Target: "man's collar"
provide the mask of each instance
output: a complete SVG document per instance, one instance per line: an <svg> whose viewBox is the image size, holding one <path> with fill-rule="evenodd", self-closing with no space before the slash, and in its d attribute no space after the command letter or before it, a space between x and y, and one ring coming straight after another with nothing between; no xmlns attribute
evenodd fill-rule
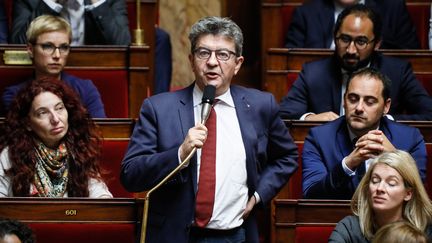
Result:
<svg viewBox="0 0 432 243"><path fill-rule="evenodd" d="M215 98L219 100L219 102L218 104L224 103L229 106L234 107L235 107L233 99L231 95L230 88L225 92L225 93L219 96L215 97ZM202 103L202 99L203 91L202 92L196 83L195 83L193 91L193 105L194 107L201 104Z"/></svg>

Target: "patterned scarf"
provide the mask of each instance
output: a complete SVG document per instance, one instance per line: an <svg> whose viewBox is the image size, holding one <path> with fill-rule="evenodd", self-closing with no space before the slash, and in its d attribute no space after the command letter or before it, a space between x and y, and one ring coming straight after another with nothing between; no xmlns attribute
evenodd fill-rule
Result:
<svg viewBox="0 0 432 243"><path fill-rule="evenodd" d="M51 149L45 146L45 144L39 141L36 141L35 152L35 161L36 171L34 181L34 185L32 185L31 193L33 196L46 197L62 197L66 191L68 180L68 165L69 157L65 143L61 143L57 149Z"/></svg>

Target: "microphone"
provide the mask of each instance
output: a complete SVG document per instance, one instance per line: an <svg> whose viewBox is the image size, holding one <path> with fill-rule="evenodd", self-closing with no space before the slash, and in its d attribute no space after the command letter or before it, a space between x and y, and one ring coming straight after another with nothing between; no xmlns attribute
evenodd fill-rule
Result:
<svg viewBox="0 0 432 243"><path fill-rule="evenodd" d="M205 124L209 116L213 102L214 102L215 96L216 87L212 85L206 85L203 92L202 102L201 119L201 124Z"/></svg>

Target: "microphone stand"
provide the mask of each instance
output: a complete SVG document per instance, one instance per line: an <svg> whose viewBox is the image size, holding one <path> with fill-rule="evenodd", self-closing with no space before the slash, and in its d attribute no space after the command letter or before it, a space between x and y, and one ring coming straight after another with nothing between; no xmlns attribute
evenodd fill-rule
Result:
<svg viewBox="0 0 432 243"><path fill-rule="evenodd" d="M132 44L134 45L141 46L145 44L144 41L144 31L141 27L141 0L136 0L136 29L134 29L132 33L133 35L133 39Z"/></svg>
<svg viewBox="0 0 432 243"><path fill-rule="evenodd" d="M152 192L156 190L165 183L179 171L183 168L185 164L187 164L195 153L197 149L195 146L192 150L184 160L172 171L155 186L148 191L147 192L144 199L143 220L141 230L141 234L140 243L145 243L147 224L148 218L149 198ZM201 119L201 124L205 125L206 120L207 121L209 114L207 114Z"/></svg>

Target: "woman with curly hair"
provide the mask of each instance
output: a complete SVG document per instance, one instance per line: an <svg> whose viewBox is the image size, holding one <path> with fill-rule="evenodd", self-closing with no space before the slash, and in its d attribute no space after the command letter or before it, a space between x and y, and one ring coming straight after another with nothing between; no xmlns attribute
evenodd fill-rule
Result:
<svg viewBox="0 0 432 243"><path fill-rule="evenodd" d="M99 166L99 159L101 143L95 126L88 113L79 100L77 94L62 82L52 78L45 77L31 82L18 93L6 117L3 134L0 138L0 196L7 197L17 196L24 197L87 197L96 198L112 196L101 177L101 170Z"/></svg>
<svg viewBox="0 0 432 243"><path fill-rule="evenodd" d="M401 150L396 150L391 152L386 152L377 157L371 164L368 170L362 179L351 200L351 206L354 216L347 216L339 222L332 233L328 242L349 242L354 243L371 242L379 229L391 223L398 221L405 221L409 223L416 229L425 233L431 240L432 232L432 205L421 180L419 174L415 161L409 153Z"/></svg>

